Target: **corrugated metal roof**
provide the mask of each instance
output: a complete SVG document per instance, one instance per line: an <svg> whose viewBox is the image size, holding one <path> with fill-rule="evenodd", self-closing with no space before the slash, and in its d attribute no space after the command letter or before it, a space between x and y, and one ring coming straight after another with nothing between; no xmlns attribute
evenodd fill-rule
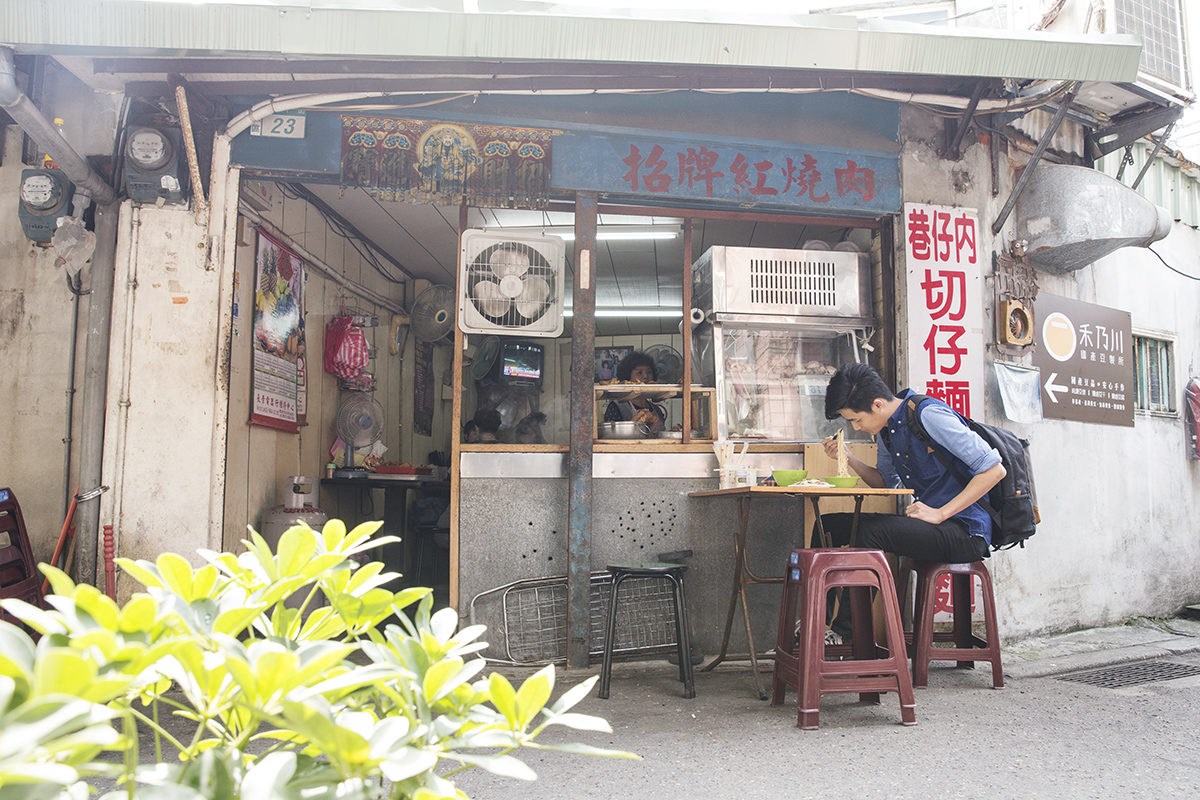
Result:
<svg viewBox="0 0 1200 800"><path fill-rule="evenodd" d="M0 5L0 39L24 52L97 55L114 53L181 56L253 54L315 55L336 57L467 58L709 65L1013 78L1132 82L1137 76L1140 46L1134 36L1068 36L1038 32L1010 32L980 29L935 29L876 20L860 21L850 16L820 16L801 26L767 26L507 14L472 14L429 11L321 9L155 3L142 0L5 0Z"/></svg>
<svg viewBox="0 0 1200 800"><path fill-rule="evenodd" d="M1200 228L1200 179L1194 174L1196 165L1179 163L1172 157L1160 154L1151 165L1136 190L1139 194L1169 211L1174 219L1193 228ZM1122 181L1127 186L1132 184L1153 149L1153 145L1143 141L1133 143L1131 152L1132 163L1125 166ZM1115 178L1125 153L1123 148L1105 156L1095 163L1096 168Z"/></svg>

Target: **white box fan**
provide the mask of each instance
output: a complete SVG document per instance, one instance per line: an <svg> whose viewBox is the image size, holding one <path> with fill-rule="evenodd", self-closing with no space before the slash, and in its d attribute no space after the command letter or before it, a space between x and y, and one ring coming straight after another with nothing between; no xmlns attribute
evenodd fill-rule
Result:
<svg viewBox="0 0 1200 800"><path fill-rule="evenodd" d="M468 230L463 233L460 260L459 326L465 333L559 337L563 330L565 244L559 236L506 233L502 230Z"/></svg>

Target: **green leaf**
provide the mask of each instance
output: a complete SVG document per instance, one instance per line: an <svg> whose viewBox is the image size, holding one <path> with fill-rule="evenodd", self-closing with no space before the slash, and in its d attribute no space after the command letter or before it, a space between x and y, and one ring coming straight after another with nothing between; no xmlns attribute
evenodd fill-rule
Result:
<svg viewBox="0 0 1200 800"><path fill-rule="evenodd" d="M193 570L189 563L179 555L168 552L160 555L156 561L158 571L166 587L189 602L195 599L193 593Z"/></svg>
<svg viewBox="0 0 1200 800"><path fill-rule="evenodd" d="M154 628L157 617L157 604L151 596L141 593L137 593L132 596L129 601L119 613L117 628L122 633L149 632Z"/></svg>
<svg viewBox="0 0 1200 800"><path fill-rule="evenodd" d="M564 693L549 709L550 713L559 714L568 710L573 707L590 694L599 676L592 676Z"/></svg>
<svg viewBox="0 0 1200 800"><path fill-rule="evenodd" d="M132 561L125 558L116 558L115 562L122 570L147 588L153 588L165 586L155 565L150 562L143 560Z"/></svg>
<svg viewBox="0 0 1200 800"><path fill-rule="evenodd" d="M506 719L512 725L516 727L518 718L516 703L516 694L511 684L504 676L498 673L494 673L489 676L489 693L492 704Z"/></svg>
<svg viewBox="0 0 1200 800"><path fill-rule="evenodd" d="M623 758L638 760L642 760L642 757L632 752L604 749L580 743L568 743L548 745L538 743L532 746L538 749L549 750L598 757Z"/></svg>
<svg viewBox="0 0 1200 800"><path fill-rule="evenodd" d="M68 648L47 648L40 656L35 667L34 676L35 691L38 695L57 694L77 696L83 693L96 676L96 667L76 651Z"/></svg>
<svg viewBox="0 0 1200 800"><path fill-rule="evenodd" d="M399 782L433 769L439 761L436 754L405 746L402 750L382 761L379 766L384 777L393 782Z"/></svg>
<svg viewBox="0 0 1200 800"><path fill-rule="evenodd" d="M249 800L262 800L279 797L283 794L288 782L295 773L297 761L296 754L291 752L273 752L262 757L246 774L240 786L240 796Z"/></svg>
<svg viewBox="0 0 1200 800"><path fill-rule="evenodd" d="M515 779L530 781L536 780L537 775L529 766L522 761L510 755L483 755L458 753L454 757L464 763L476 765L494 774Z"/></svg>
<svg viewBox="0 0 1200 800"><path fill-rule="evenodd" d="M612 733L612 729L609 723L601 717L570 712L552 715L546 724L562 725L577 730L582 730Z"/></svg>
<svg viewBox="0 0 1200 800"><path fill-rule="evenodd" d="M530 722L542 709L550 698L553 682L553 667L548 667L531 676L523 682L516 695L516 709L518 725L523 730Z"/></svg>

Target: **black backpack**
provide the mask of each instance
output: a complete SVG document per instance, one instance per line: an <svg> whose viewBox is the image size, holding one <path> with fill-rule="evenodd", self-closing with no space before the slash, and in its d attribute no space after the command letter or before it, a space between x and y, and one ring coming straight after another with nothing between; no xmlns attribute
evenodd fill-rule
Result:
<svg viewBox="0 0 1200 800"><path fill-rule="evenodd" d="M955 412L966 425L999 452L1007 474L978 504L986 510L993 521L992 546L996 551L1019 545L1024 548L1024 540L1036 533L1036 524L1040 522L1029 452L1029 442L1004 429L977 422ZM906 425L916 438L965 486L970 480L931 438L920 422L918 411L921 405L932 398L915 393L905 400Z"/></svg>

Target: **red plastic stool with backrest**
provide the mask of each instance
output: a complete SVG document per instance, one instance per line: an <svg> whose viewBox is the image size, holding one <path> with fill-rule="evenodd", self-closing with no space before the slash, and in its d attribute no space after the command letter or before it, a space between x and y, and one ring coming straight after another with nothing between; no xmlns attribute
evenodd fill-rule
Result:
<svg viewBox="0 0 1200 800"><path fill-rule="evenodd" d="M2 488L0 492L0 599L16 598L40 607L44 607L40 576L34 560L19 505L10 488ZM17 625L21 623L0 610L0 618Z"/></svg>
<svg viewBox="0 0 1200 800"><path fill-rule="evenodd" d="M1004 689L1004 681L992 583L989 571L982 561L960 564L903 559L898 573L904 578L897 581L897 590L902 598L907 595L907 571L912 568L917 574L911 653L913 660L912 675L914 687L927 688L930 662L936 660L954 660L959 668L973 668L976 661L989 661L992 665L993 688ZM934 631L939 577L944 574L951 575L951 608L953 626L951 631ZM978 578L982 591L982 609L986 639L973 634L971 609L973 598L973 581ZM950 643L950 647L937 647L934 643Z"/></svg>
<svg viewBox="0 0 1200 800"><path fill-rule="evenodd" d="M915 725L915 700L909 671L902 623L895 595L891 571L881 551L858 548L798 549L790 554L779 621L772 688L772 706L783 703L787 685L798 690L798 727L808 730L818 729L821 694L858 692L862 701L879 702L880 692L895 692L899 695L903 725ZM852 656L852 660L826 661L826 654L835 650L825 645L826 596L831 587L849 587L852 618L853 644L836 649ZM884 612L887 647L877 646L874 637L870 590L879 590ZM801 614L797 647L797 603Z"/></svg>

